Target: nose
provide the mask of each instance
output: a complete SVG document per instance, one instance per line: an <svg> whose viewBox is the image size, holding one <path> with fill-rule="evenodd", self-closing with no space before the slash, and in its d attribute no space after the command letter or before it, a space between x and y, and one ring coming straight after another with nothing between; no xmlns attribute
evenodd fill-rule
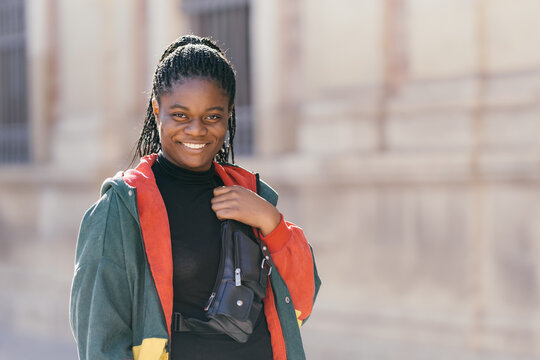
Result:
<svg viewBox="0 0 540 360"><path fill-rule="evenodd" d="M191 136L197 137L206 135L207 131L207 129L205 125L202 121L200 117L194 117L186 126L184 129L185 133Z"/></svg>

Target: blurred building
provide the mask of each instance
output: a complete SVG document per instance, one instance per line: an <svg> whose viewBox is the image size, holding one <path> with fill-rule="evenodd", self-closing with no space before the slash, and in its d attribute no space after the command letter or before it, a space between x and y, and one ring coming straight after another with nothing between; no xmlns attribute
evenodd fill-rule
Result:
<svg viewBox="0 0 540 360"><path fill-rule="evenodd" d="M51 359L73 359L75 352L67 315L77 229L84 212L97 198L102 180L129 166L146 107L153 69L163 49L179 35L190 32L215 36L238 69L239 137L237 163L259 173L281 193L279 210L304 228L315 249L323 285L314 314L303 330L308 359L540 359L540 47L535 45L540 29L540 2L533 0L366 0L362 1L166 0L48 0L4 0L0 5L0 345L0 358L34 358L37 352Z"/></svg>

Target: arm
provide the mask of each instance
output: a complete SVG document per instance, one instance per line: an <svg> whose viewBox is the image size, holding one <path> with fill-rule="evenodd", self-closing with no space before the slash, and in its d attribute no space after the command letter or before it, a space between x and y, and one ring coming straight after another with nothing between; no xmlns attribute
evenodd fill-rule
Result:
<svg viewBox="0 0 540 360"><path fill-rule="evenodd" d="M90 359L94 360L105 359L132 359L131 300L131 292L125 267L122 243L122 233L119 220L119 198L113 190L109 190L84 216L81 226L77 245L75 273L72 286L70 305L70 323L78 348L80 360Z"/></svg>
<svg viewBox="0 0 540 360"><path fill-rule="evenodd" d="M318 287L317 285L318 277L315 272L315 268L311 249L307 241L301 228L291 223L284 220L281 215L281 221L273 231L261 238L267 245L273 261L274 265L287 285L300 324L310 316Z"/></svg>
<svg viewBox="0 0 540 360"><path fill-rule="evenodd" d="M233 219L260 229L263 235L261 240L267 245L275 266L288 287L299 320L304 320L308 318L311 312L318 285L318 278L316 274L311 249L301 228L291 223L285 221L275 206L253 192L240 186L227 186L214 189L215 196L212 200L212 207L219 219Z"/></svg>

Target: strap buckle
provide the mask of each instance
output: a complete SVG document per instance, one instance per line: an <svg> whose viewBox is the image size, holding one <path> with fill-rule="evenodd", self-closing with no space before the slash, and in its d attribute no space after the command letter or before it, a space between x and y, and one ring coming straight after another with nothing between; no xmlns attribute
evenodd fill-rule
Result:
<svg viewBox="0 0 540 360"><path fill-rule="evenodd" d="M178 312L174 312L173 315L173 320L172 329L175 333L176 332L186 331L184 322L182 314Z"/></svg>

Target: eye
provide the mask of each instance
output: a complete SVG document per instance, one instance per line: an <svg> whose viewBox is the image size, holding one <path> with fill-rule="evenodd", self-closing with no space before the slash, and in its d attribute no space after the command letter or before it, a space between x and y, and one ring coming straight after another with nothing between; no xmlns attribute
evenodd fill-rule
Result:
<svg viewBox="0 0 540 360"><path fill-rule="evenodd" d="M222 117L221 115L215 114L211 114L206 117L208 121L214 122L219 121Z"/></svg>
<svg viewBox="0 0 540 360"><path fill-rule="evenodd" d="M187 119L187 116L183 113L174 113L170 115L176 120L181 120L179 121Z"/></svg>

